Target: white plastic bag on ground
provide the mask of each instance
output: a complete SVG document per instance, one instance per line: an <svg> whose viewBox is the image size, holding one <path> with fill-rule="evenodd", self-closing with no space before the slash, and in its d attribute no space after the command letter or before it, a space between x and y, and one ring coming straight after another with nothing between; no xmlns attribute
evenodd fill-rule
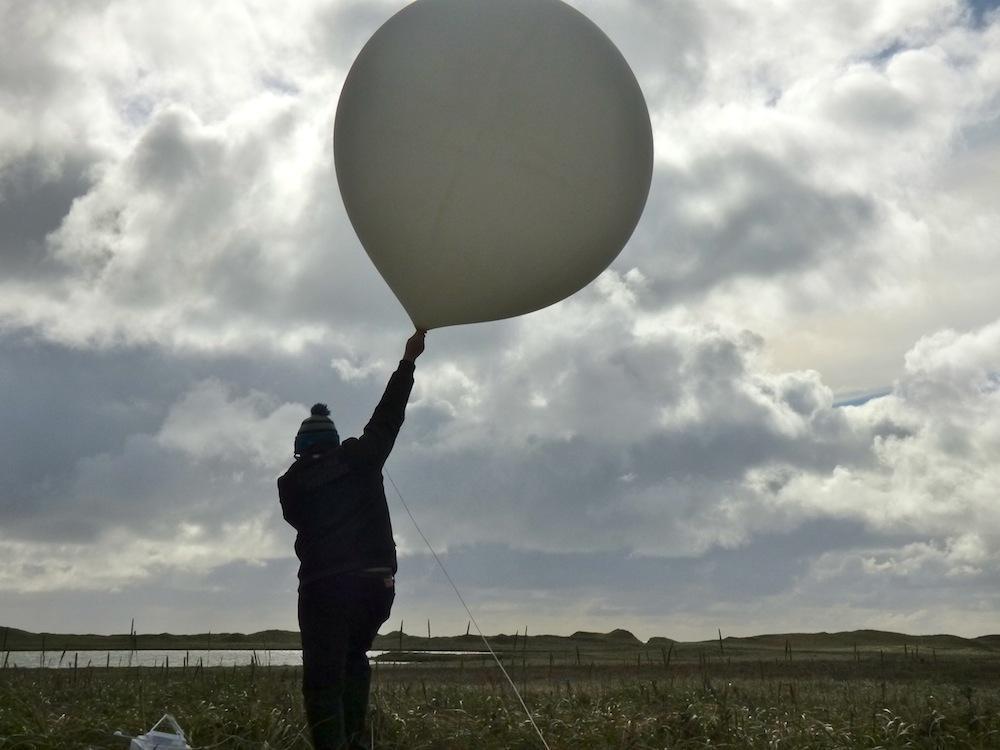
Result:
<svg viewBox="0 0 1000 750"><path fill-rule="evenodd" d="M147 733L131 739L130 750L191 750L191 746L187 742L184 732L174 717L166 713ZM161 731L157 728L164 724L168 726L174 731Z"/></svg>

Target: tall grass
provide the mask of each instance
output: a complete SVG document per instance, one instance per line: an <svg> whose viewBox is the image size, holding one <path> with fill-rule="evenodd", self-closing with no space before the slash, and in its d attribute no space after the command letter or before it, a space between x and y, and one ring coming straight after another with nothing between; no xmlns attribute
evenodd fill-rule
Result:
<svg viewBox="0 0 1000 750"><path fill-rule="evenodd" d="M771 664L766 670L685 665L669 667L527 667L517 675L541 730L552 748L919 748L1000 748L1000 686L980 670L872 675L841 673L820 661L785 672ZM74 670L0 669L0 748L126 748L128 741L112 736L115 729L132 736L146 730L167 710L175 715L200 748L307 749L299 690L299 669L255 666L237 668L131 668L81 667ZM436 664L411 667L378 667L374 674L371 713L371 737L378 750L538 748L538 740L502 677L488 668Z"/></svg>

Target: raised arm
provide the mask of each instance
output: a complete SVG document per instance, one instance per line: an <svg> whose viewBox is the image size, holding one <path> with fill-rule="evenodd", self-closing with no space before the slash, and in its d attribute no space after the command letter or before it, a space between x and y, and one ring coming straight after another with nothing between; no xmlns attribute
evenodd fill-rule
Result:
<svg viewBox="0 0 1000 750"><path fill-rule="evenodd" d="M380 467L385 463L393 447L396 438L404 420L405 409L413 384L415 361L423 351L426 331L417 330L406 342L403 356L396 370L391 376L384 393L372 416L359 439L360 452L365 462Z"/></svg>

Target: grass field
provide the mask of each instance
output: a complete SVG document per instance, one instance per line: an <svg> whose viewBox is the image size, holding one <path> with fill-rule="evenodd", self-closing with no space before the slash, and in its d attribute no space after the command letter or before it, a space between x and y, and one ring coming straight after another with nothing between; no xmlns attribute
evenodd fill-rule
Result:
<svg viewBox="0 0 1000 750"><path fill-rule="evenodd" d="M692 644L623 644L627 639L590 638L590 648L546 651L543 638L505 644L504 660L552 750L566 748L1000 748L1000 653L989 644L968 645L960 639L887 650L885 638L853 633L834 636L778 636ZM0 748L125 748L128 743L111 733L139 734L167 711L174 714L201 748L307 748L295 667L193 668L101 668L0 670ZM542 747L500 671L477 657L440 655L432 661L409 666L375 666L371 726L375 748L448 748L463 749L538 748Z"/></svg>

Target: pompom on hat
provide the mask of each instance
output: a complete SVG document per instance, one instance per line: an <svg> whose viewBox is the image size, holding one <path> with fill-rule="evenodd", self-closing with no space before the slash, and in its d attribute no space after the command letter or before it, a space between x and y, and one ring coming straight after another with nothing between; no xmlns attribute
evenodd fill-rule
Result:
<svg viewBox="0 0 1000 750"><path fill-rule="evenodd" d="M294 454L299 457L310 448L322 444L326 447L339 444L340 439L334 423L330 416L330 411L326 404L318 403L312 407L310 416L302 422L294 441Z"/></svg>

